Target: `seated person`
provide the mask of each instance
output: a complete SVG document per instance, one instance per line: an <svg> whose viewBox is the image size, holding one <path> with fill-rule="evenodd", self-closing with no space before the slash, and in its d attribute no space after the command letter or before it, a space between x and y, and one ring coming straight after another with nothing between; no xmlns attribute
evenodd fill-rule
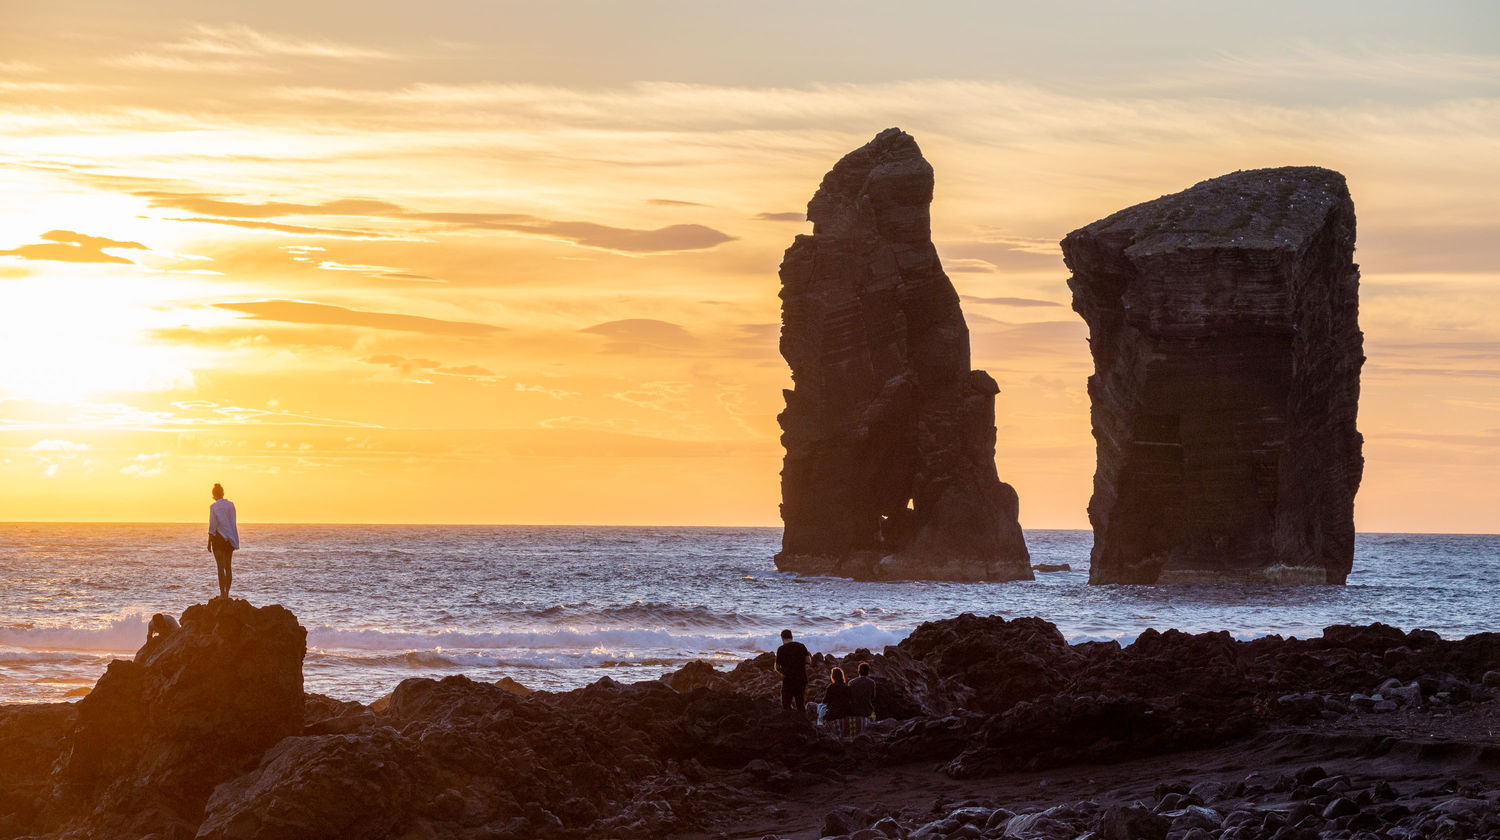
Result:
<svg viewBox="0 0 1500 840"><path fill-rule="evenodd" d="M831 681L824 695L825 709L823 719L825 723L832 723L835 733L841 737L845 734L847 717L851 714L851 693L842 668L834 667L830 674Z"/></svg>
<svg viewBox="0 0 1500 840"><path fill-rule="evenodd" d="M851 707L850 712L855 734L863 731L875 719L874 701L876 690L876 684L870 675L872 666L867 662L861 662L858 667L859 676L849 682L851 698Z"/></svg>

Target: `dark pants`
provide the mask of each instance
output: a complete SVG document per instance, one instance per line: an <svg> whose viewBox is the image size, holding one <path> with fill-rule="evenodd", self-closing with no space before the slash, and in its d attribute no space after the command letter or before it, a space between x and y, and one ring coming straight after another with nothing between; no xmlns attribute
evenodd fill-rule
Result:
<svg viewBox="0 0 1500 840"><path fill-rule="evenodd" d="M221 596L228 597L229 591L232 581L232 571L231 560L234 548L230 541L215 533L210 536L210 546L217 565L218 579Z"/></svg>
<svg viewBox="0 0 1500 840"><path fill-rule="evenodd" d="M782 708L795 710L801 712L804 708L805 704L806 680L795 681L784 678L781 691Z"/></svg>

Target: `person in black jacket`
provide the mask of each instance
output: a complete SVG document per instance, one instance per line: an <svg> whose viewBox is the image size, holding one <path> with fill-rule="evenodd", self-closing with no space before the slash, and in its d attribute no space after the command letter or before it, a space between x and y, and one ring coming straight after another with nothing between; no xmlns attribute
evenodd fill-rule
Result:
<svg viewBox="0 0 1500 840"><path fill-rule="evenodd" d="M867 662L861 662L858 667L859 676L850 682L851 704L850 716L854 725L853 730L855 734L861 732L874 719L874 701L876 690L876 684L870 675L872 666Z"/></svg>
<svg viewBox="0 0 1500 840"><path fill-rule="evenodd" d="M825 723L831 723L835 732L839 737L843 737L847 728L845 719L851 715L852 695L842 668L834 667L830 673L830 683L825 692L824 698L825 710L823 718Z"/></svg>
<svg viewBox="0 0 1500 840"><path fill-rule="evenodd" d="M782 630L781 635L782 643L776 652L774 669L781 674L783 680L781 697L783 708L804 712L805 695L807 680L807 666L811 657L810 653L804 645L793 640L793 633L789 630Z"/></svg>

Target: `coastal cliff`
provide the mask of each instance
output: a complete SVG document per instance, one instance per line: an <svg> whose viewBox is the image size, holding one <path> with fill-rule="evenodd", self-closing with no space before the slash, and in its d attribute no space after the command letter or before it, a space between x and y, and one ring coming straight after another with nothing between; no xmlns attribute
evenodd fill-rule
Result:
<svg viewBox="0 0 1500 840"><path fill-rule="evenodd" d="M1088 516L1095 532L1090 583L1135 583L1220 581L1343 583L1351 569L1354 547L1353 503L1363 470L1362 438L1355 426L1363 352L1358 322L1358 269L1352 258L1355 241L1354 206L1342 175L1313 166L1236 172L1127 209L1071 233L1061 241L1075 310L1088 322L1095 371L1087 383L1098 459Z"/></svg>
<svg viewBox="0 0 1500 840"><path fill-rule="evenodd" d="M776 557L777 568L866 579L1031 580L1015 489L999 480L994 462L996 382L985 372L970 369L969 335L954 287L944 272L931 239L929 210L934 188L933 170L910 135L892 127L837 162L807 206L814 233L796 237L780 268L783 323L779 349L791 367L794 384L779 419L786 452L782 474L783 547Z"/></svg>

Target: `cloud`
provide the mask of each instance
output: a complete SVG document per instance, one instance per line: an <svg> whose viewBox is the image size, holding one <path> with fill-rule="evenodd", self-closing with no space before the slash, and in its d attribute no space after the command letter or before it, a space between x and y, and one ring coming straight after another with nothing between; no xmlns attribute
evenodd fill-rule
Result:
<svg viewBox="0 0 1500 840"><path fill-rule="evenodd" d="M648 204L659 206L677 206L706 207L707 205L697 202L669 199L656 198L646 200Z"/></svg>
<svg viewBox="0 0 1500 840"><path fill-rule="evenodd" d="M963 273L983 273L992 274L998 271L997 266L985 260L975 259L949 259L943 262L943 268L948 274Z"/></svg>
<svg viewBox="0 0 1500 840"><path fill-rule="evenodd" d="M396 55L382 50L341 42L300 38L257 30L241 24L215 25L199 24L190 28L183 37L113 59L110 63L126 67L181 72L208 73L243 73L253 71L289 72L289 61L299 60L334 61L365 61L394 59Z"/></svg>
<svg viewBox="0 0 1500 840"><path fill-rule="evenodd" d="M955 262L981 261L999 269L1026 270L1049 268L1063 268L1060 246L1055 242L1049 242L1042 246L1030 241L1011 240L1007 241L967 241L939 243L939 250L947 264L950 259Z"/></svg>
<svg viewBox="0 0 1500 840"><path fill-rule="evenodd" d="M680 251L707 249L737 238L700 224L678 224L652 230L620 228L585 222L539 222L495 227L520 232L554 236L581 246L605 250L635 253Z"/></svg>
<svg viewBox="0 0 1500 840"><path fill-rule="evenodd" d="M493 325L472 322L452 321L402 314L360 311L332 305L293 300L261 300L213 304L218 308L245 314L243 319L337 326L352 326L453 336L479 336L496 334L504 329Z"/></svg>
<svg viewBox="0 0 1500 840"><path fill-rule="evenodd" d="M215 25L199 24L191 28L188 35L177 41L163 45L165 49L179 52L215 55L305 57L340 59L388 59L396 57L391 53L351 44L322 40L305 39L258 31L242 24Z"/></svg>
<svg viewBox="0 0 1500 840"><path fill-rule="evenodd" d="M1189 70L1152 79L1139 85L1146 89L1180 92L1209 89L1222 96L1225 90L1257 84L1274 83L1283 91L1296 89L1285 82L1302 79L1318 82L1316 88L1346 90L1351 86L1391 90L1412 89L1427 90L1436 85L1494 91L1500 78L1500 56L1452 51L1439 53L1407 50L1392 46L1335 51L1308 41L1254 53L1230 53L1200 62Z"/></svg>
<svg viewBox="0 0 1500 840"><path fill-rule="evenodd" d="M500 377L492 371L479 365L449 366L437 360L418 358L409 358L392 354L381 354L363 358L364 363L390 367L409 375L421 374L426 375L435 375L491 381Z"/></svg>
<svg viewBox="0 0 1500 840"><path fill-rule="evenodd" d="M390 236L368 231L318 227L239 219L194 217L166 218L166 221L207 223L253 230L263 230L300 235L361 240L398 240L402 237Z"/></svg>
<svg viewBox="0 0 1500 840"><path fill-rule="evenodd" d="M612 398L638 407L665 412L685 412L691 409L686 395L690 387L688 383L672 381L645 382L637 388L611 394Z"/></svg>
<svg viewBox="0 0 1500 840"><path fill-rule="evenodd" d="M390 238L366 231L289 224L259 220L286 216L334 216L435 223L459 229L498 230L560 239L587 248L627 253L655 253L709 249L737 238L701 224L679 224L653 229L622 228L590 222L549 220L528 214L487 212L434 212L413 210L376 199L342 199L316 203L280 202L249 203L232 201L199 193L179 193L156 190L136 191L156 206L197 213L204 217L172 219L176 221L195 221L297 234L335 236L349 238Z"/></svg>
<svg viewBox="0 0 1500 840"><path fill-rule="evenodd" d="M64 230L53 230L39 236L47 242L20 246L13 249L0 251L0 256L14 256L30 260L57 261L87 263L135 264L133 261L116 255L105 253L104 249L150 250L145 246L135 241L122 241Z"/></svg>
<svg viewBox="0 0 1500 840"><path fill-rule="evenodd" d="M138 454L118 471L122 474L142 478L154 477L163 474L168 453Z"/></svg>
<svg viewBox="0 0 1500 840"><path fill-rule="evenodd" d="M646 351L674 351L698 345L700 340L681 325L661 320L639 318L619 320L597 324L578 331L601 336L610 340L605 347L606 352L621 353L640 353Z"/></svg>
<svg viewBox="0 0 1500 840"><path fill-rule="evenodd" d="M555 400L559 400L574 396L581 396L581 393L562 389L553 389L542 385L534 384L529 385L516 382L514 390L518 392L543 394L550 397Z"/></svg>
<svg viewBox="0 0 1500 840"><path fill-rule="evenodd" d="M992 305L1000 305L1018 307L1049 307L1060 306L1063 304L1053 301L1027 298L1007 297L983 297L967 295L960 295L961 300L972 303Z"/></svg>
<svg viewBox="0 0 1500 840"><path fill-rule="evenodd" d="M757 214L754 218L761 221L798 222L807 222L807 215L805 211L797 211L795 212L762 212Z"/></svg>
<svg viewBox="0 0 1500 840"><path fill-rule="evenodd" d="M291 202L272 202L250 203L231 201L201 193L178 193L144 189L134 194L148 199L152 206L164 207L212 216L243 218L266 218L299 215L338 216L386 216L404 212L398 205L376 199L338 199L314 204Z"/></svg>
<svg viewBox="0 0 1500 840"><path fill-rule="evenodd" d="M248 346L324 348L328 347L353 348L356 339L346 330L321 326L274 326L248 323L206 328L182 326L155 329L145 333L153 340L169 343L193 345L203 347Z"/></svg>

